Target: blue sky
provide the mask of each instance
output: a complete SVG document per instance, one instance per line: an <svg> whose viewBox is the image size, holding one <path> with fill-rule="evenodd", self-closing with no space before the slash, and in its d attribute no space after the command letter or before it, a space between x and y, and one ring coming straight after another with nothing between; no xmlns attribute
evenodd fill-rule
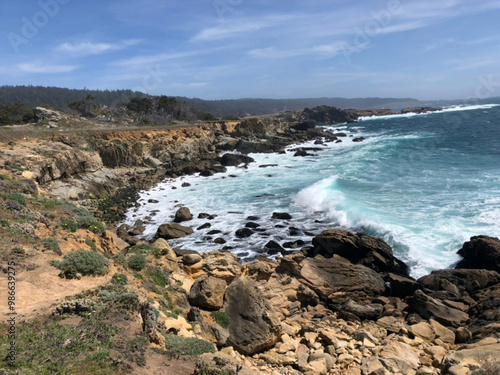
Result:
<svg viewBox="0 0 500 375"><path fill-rule="evenodd" d="M209 99L254 97L277 98L329 97L412 97L420 99L461 99L481 95L500 96L500 0L308 0L197 0L172 1L166 0L0 0L0 85L40 85L96 89L133 89L153 94L176 95Z"/></svg>

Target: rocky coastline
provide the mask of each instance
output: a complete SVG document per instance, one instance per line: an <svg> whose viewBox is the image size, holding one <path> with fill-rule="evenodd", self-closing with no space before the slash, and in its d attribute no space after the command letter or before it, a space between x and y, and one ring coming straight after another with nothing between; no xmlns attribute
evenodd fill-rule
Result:
<svg viewBox="0 0 500 375"><path fill-rule="evenodd" d="M438 270L417 280L409 277L407 265L393 255L391 247L381 239L337 229L329 229L313 236L311 247L293 243L288 250L269 244L268 253L279 255L275 261L263 256L245 264L228 250L200 253L170 248L167 240L187 234L184 224L193 215L187 209L178 210L174 222L159 228L155 240L148 243L140 238L141 226L121 226L116 232L111 228L97 235L89 229L79 229L72 235L58 235L61 245L51 260L71 253L91 238L97 252L105 254L110 260L109 268L132 279L128 287L139 297L140 305L132 310L131 320L140 322L140 336L149 338L149 358L157 358L159 363L146 362L135 369L136 373L157 374L156 370L175 362L182 370L171 369L172 374L201 374L201 368L214 374L334 374L363 375L416 374L489 375L500 372L500 363L497 358L500 349L500 239L484 236L472 237L458 252L463 258L454 269ZM350 122L370 113L324 108L249 119L166 130L105 131L88 137L57 134L43 144L25 142L25 148L3 160L2 171L26 186L25 193L79 202L95 211L94 201L133 183L143 189L166 178L195 173L207 176L223 171L228 166L244 165L253 161L245 154L253 152L279 152L290 145L308 142L337 142L345 136L315 128L317 124ZM155 357L155 353L166 351L169 335L201 339L213 344L215 353L201 354L195 361L187 357ZM90 299L68 294L70 301L62 302L61 296L42 289L43 282L38 293L47 296L40 311L52 314L63 310L71 316L79 316ZM154 285L144 276L139 276L115 259L130 257L137 245L146 248L147 272L161 272L163 283ZM39 238L55 234L58 223L40 219L32 235ZM27 266L23 270L26 283L36 284L40 272ZM90 289L84 278L68 281L65 287ZM297 157L318 151L302 148L296 149ZM111 282L111 275L94 279L102 285ZM32 316L31 308L27 305L23 314ZM13 158L23 170L12 168ZM113 211L126 210L125 206L112 207ZM285 218L286 213L276 212L276 218ZM242 154L223 153L235 150ZM216 317L225 318L224 325ZM43 146L44 152L34 150Z"/></svg>

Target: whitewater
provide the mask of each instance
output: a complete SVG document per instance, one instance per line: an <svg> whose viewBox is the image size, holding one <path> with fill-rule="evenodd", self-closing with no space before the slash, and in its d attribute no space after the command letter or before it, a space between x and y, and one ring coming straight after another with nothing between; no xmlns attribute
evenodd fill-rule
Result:
<svg viewBox="0 0 500 375"><path fill-rule="evenodd" d="M139 206L129 210L125 223L132 224L138 219L148 221L143 237L151 239L161 223L172 222L176 210L182 205L189 207L195 218L186 224L195 229L193 234L183 238L169 241L173 247L203 252L225 248L246 260L254 258L271 239L279 243L301 240L308 246L313 236L328 228L339 228L381 237L393 247L394 254L410 266L412 276L419 277L433 270L450 267L459 260L456 251L472 236L481 234L500 237L500 106L493 105L457 106L426 114L409 114L361 118L357 123L327 126L329 131L347 133L340 143L328 143L313 156L295 157L292 145L285 154L250 154L256 160L246 168L230 167L227 172L208 177L194 175L165 180L149 190L140 192ZM248 238L238 239L234 234L237 229L243 228L249 220L259 224L260 231ZM272 219L272 212L288 212L293 218L285 222ZM218 216L211 220L196 218L200 212ZM219 236L227 241L223 246L212 241ZM357 137L366 137L365 141L357 143L351 141ZM211 228L195 230L207 222Z"/></svg>

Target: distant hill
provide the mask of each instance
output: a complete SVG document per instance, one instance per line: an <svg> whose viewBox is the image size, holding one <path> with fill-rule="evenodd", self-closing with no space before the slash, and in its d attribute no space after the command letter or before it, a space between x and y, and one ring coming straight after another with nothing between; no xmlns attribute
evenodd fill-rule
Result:
<svg viewBox="0 0 500 375"><path fill-rule="evenodd" d="M267 99L248 98L229 100L205 100L197 98L176 97L180 102L185 101L192 109L209 113L217 117L232 116L258 115L276 113L284 111L302 109L307 107L311 108L322 105L333 106L345 109L350 108L362 109L397 108L420 106L424 102L411 98L342 98L338 97L332 98ZM88 95L94 97L95 103L110 106L116 106L127 103L134 97L150 97L146 94L129 90L82 90L53 87L33 86L0 86L0 104L21 101L32 107L43 104L48 105L60 110L67 110L69 103L81 100Z"/></svg>

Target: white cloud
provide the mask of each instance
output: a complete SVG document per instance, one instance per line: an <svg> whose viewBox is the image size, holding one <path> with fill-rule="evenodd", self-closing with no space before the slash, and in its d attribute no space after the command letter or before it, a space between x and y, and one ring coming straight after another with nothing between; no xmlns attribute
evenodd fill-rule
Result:
<svg viewBox="0 0 500 375"><path fill-rule="evenodd" d="M23 71L27 73L45 73L49 74L62 73L70 72L76 70L79 66L71 65L42 65L31 63L23 63L19 64L19 68Z"/></svg>
<svg viewBox="0 0 500 375"><path fill-rule="evenodd" d="M64 43L59 45L55 50L61 52L77 55L89 55L105 53L106 52L120 50L130 46L133 46L138 44L142 41L138 39L133 39L115 43L95 43L91 42L69 43Z"/></svg>

